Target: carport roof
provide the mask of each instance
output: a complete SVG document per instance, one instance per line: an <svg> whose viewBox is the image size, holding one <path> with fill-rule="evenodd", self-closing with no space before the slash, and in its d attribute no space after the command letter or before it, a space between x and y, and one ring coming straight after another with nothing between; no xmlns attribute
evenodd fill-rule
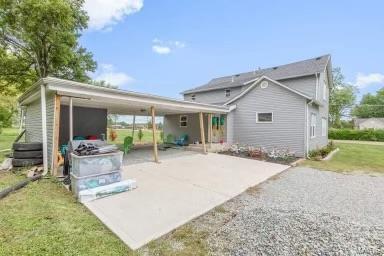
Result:
<svg viewBox="0 0 384 256"><path fill-rule="evenodd" d="M78 106L100 108L107 108L109 113L116 114L124 114L147 115L149 107L154 106L156 110L157 115L206 112L207 113L226 113L230 111L232 107L192 102L154 95L104 87L51 77L47 77L39 80L35 85L22 95L19 99L20 105L27 105L40 97L39 89L42 84L46 86L47 92L51 91L59 95L73 98L73 105ZM62 103L66 105L69 101L63 98Z"/></svg>

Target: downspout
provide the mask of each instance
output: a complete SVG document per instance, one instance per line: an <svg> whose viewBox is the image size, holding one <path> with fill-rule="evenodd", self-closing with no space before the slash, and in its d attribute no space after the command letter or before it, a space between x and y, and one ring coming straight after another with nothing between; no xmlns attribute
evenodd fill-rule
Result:
<svg viewBox="0 0 384 256"><path fill-rule="evenodd" d="M308 159L309 151L309 122L308 118L309 120L309 110L308 106L312 104L313 102L313 100L310 100L309 102L305 104L305 115L306 119L305 126L306 130L305 134L306 138L306 156Z"/></svg>
<svg viewBox="0 0 384 256"><path fill-rule="evenodd" d="M46 86L43 82L40 87L41 95L41 112L42 130L42 134L43 154L43 171L42 175L45 176L48 172L48 154L47 147L48 149L47 142L47 127L46 108Z"/></svg>

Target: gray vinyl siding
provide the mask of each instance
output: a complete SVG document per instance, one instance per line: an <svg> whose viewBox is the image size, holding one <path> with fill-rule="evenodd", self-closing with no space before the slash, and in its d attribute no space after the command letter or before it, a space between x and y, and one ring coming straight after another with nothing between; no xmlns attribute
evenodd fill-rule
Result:
<svg viewBox="0 0 384 256"><path fill-rule="evenodd" d="M25 125L26 133L25 138L26 142L42 142L42 129L41 106L40 97L39 99L33 102L26 107L25 120ZM46 98L46 105L47 121L46 125L47 129L47 145L48 161L48 165L51 166L52 162L53 133L54 119L54 93L47 93Z"/></svg>
<svg viewBox="0 0 384 256"><path fill-rule="evenodd" d="M327 145L328 141L328 125L329 103L329 89L327 86L326 95L326 100L323 99L323 88L324 84L329 84L323 73L321 73L319 81L318 100L321 104L321 106L313 105L308 106L309 116L309 123L310 121L310 114L314 112L317 116L316 131L316 138L309 138L309 150L315 150L323 147ZM326 135L322 137L321 131L322 133L322 118L326 118L327 124Z"/></svg>
<svg viewBox="0 0 384 256"><path fill-rule="evenodd" d="M188 123L187 127L180 127L180 121L179 123L180 115L164 115L164 134L165 138L170 134L177 138L184 134L187 134L189 138L189 143L193 143L197 141L201 142L200 135L200 129L199 114L186 114L188 117ZM204 125L205 139L207 142L207 122L208 120L207 115L204 115Z"/></svg>
<svg viewBox="0 0 384 256"><path fill-rule="evenodd" d="M232 144L234 141L234 122L236 110L233 110L233 111L227 114L226 119L226 141L227 143Z"/></svg>
<svg viewBox="0 0 384 256"><path fill-rule="evenodd" d="M305 109L306 99L276 84L269 82L269 86L262 90L258 85L252 90L234 103L237 107L234 113L233 126L233 142L236 143L264 147L268 149L277 148L287 148L295 152L296 156L304 156L305 152ZM256 112L273 112L273 123L256 123Z"/></svg>
<svg viewBox="0 0 384 256"><path fill-rule="evenodd" d="M42 129L41 112L41 108L40 97L39 99L35 101L28 105L25 109L25 127L26 131L25 136L25 141L28 142L42 142Z"/></svg>
<svg viewBox="0 0 384 256"><path fill-rule="evenodd" d="M308 76L296 78L281 80L279 80L279 82L291 88L304 93L305 94L313 98L315 98L316 92L316 79L315 75L311 75L313 76Z"/></svg>
<svg viewBox="0 0 384 256"><path fill-rule="evenodd" d="M309 113L309 126L310 128L311 115L312 113L316 114L316 130L315 137L313 138L309 137L309 150L314 150L319 149L327 145L328 141L328 133L327 131L326 136L322 136L321 132L322 130L322 118L326 118L328 116L316 105L309 105L308 109Z"/></svg>
<svg viewBox="0 0 384 256"><path fill-rule="evenodd" d="M245 88L241 86L237 87L230 88L231 92L230 93L230 97L226 97L225 94L225 89L214 90L210 91L193 93L184 95L184 100L188 101L192 101L192 95L195 95L195 102L205 103L210 104L222 104L228 101L233 98L241 92Z"/></svg>

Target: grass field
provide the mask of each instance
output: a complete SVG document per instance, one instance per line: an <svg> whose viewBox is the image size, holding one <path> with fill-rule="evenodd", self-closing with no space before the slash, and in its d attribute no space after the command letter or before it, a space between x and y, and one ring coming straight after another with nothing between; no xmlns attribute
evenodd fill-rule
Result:
<svg viewBox="0 0 384 256"><path fill-rule="evenodd" d="M3 161L5 154L9 153L9 151L3 151L6 149L11 149L13 143L15 139L18 135L19 133L19 129L15 128L4 128L3 127L2 132L0 135L0 162Z"/></svg>
<svg viewBox="0 0 384 256"><path fill-rule="evenodd" d="M134 138L134 143L139 144L152 143L153 140L152 135L152 130L148 129L143 129L143 137L141 141L138 138L138 130L135 129ZM123 144L125 136L131 136L132 134L132 130L130 129L115 129L115 130L117 133L117 137L115 141L111 141L109 137L108 140L109 143L118 144ZM161 131L157 131L157 141L159 141L161 140L160 135ZM108 134L109 136L109 132L108 130Z"/></svg>
<svg viewBox="0 0 384 256"><path fill-rule="evenodd" d="M325 170L329 170L341 172L347 172L356 171L369 172L384 173L384 145L378 145L360 144L342 143L338 142L336 144L340 151L333 156L331 160L327 161L317 161L307 160L303 162L303 165Z"/></svg>

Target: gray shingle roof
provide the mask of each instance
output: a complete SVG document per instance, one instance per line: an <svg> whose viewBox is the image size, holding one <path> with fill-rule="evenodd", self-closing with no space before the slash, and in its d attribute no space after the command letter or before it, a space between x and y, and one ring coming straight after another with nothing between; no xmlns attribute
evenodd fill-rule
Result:
<svg viewBox="0 0 384 256"><path fill-rule="evenodd" d="M182 94L192 93L220 89L222 89L240 86L249 81L255 79L264 75L274 80L281 80L296 77L311 75L319 72L323 72L330 58L330 55L323 55L323 56L292 63L279 66L262 69L228 76L216 78L213 79L206 84L195 88L184 91Z"/></svg>

